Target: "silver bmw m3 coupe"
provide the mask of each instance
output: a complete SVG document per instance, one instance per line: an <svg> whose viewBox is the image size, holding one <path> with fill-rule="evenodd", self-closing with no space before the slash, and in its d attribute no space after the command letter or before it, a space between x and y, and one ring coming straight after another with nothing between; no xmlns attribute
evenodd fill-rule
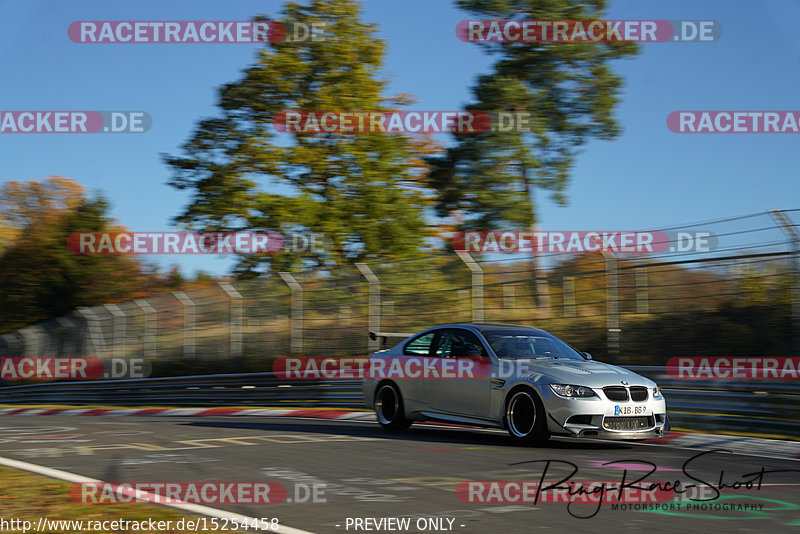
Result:
<svg viewBox="0 0 800 534"><path fill-rule="evenodd" d="M555 435L626 440L648 439L661 436L667 423L665 399L654 382L624 368L595 361L588 354L579 352L555 336L539 329L516 325L492 324L451 324L427 329L412 335L392 348L374 353L370 358L371 374L364 382L363 391L367 405L374 410L381 425L388 430L403 430L416 421L431 420L507 429L511 436L520 442L540 443Z"/></svg>

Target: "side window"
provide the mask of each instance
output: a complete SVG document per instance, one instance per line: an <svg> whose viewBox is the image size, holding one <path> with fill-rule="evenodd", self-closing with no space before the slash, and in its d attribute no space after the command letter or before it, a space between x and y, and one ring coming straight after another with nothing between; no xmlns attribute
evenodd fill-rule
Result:
<svg viewBox="0 0 800 534"><path fill-rule="evenodd" d="M441 334L435 353L436 357L451 358L460 357L465 355L470 352L476 352L483 353L483 348L479 340L473 333L466 330L456 329L448 329Z"/></svg>
<svg viewBox="0 0 800 534"><path fill-rule="evenodd" d="M405 345L404 354L408 355L423 356L429 356L431 345L437 332L433 331L434 332L429 332L411 340Z"/></svg>

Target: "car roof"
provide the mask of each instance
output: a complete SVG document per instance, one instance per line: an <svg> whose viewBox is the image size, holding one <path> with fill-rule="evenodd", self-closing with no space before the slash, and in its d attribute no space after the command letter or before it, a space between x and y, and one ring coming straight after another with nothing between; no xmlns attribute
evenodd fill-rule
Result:
<svg viewBox="0 0 800 534"><path fill-rule="evenodd" d="M442 325L442 327L454 327L463 326L475 328L483 333L501 332L499 331L507 332L510 330L523 330L528 332L547 333L540 329L534 327L514 324L494 323L456 323L458 324Z"/></svg>

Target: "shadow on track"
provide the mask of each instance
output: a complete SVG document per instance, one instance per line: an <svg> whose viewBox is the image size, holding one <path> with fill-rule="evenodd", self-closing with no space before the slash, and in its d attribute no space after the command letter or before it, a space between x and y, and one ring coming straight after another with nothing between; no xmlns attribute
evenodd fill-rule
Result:
<svg viewBox="0 0 800 534"><path fill-rule="evenodd" d="M474 428L457 428L416 424L406 431L397 433L387 432L373 423L354 423L338 421L312 420L303 421L295 418L273 417L275 418L253 417L246 420L214 419L181 423L188 426L215 428L222 428L247 430L346 435L379 439L444 444L504 446L519 449L527 448L516 444L505 432ZM553 438L544 445L528 448L539 450L628 450L634 448L636 443L618 442L589 441L566 438Z"/></svg>

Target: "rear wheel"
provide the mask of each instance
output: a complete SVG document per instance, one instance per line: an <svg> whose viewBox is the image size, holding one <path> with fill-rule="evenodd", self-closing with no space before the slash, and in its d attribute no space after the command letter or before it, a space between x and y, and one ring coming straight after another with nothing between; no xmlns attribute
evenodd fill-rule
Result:
<svg viewBox="0 0 800 534"><path fill-rule="evenodd" d="M515 441L527 444L540 444L546 442L550 436L547 428L546 413L542 403L537 394L528 388L522 388L512 392L507 402L505 418L507 430Z"/></svg>
<svg viewBox="0 0 800 534"><path fill-rule="evenodd" d="M385 429L393 431L399 431L408 428L413 422L405 417L404 409L401 395L397 387L391 383L385 383L380 385L376 393L375 400L375 411L379 422Z"/></svg>

